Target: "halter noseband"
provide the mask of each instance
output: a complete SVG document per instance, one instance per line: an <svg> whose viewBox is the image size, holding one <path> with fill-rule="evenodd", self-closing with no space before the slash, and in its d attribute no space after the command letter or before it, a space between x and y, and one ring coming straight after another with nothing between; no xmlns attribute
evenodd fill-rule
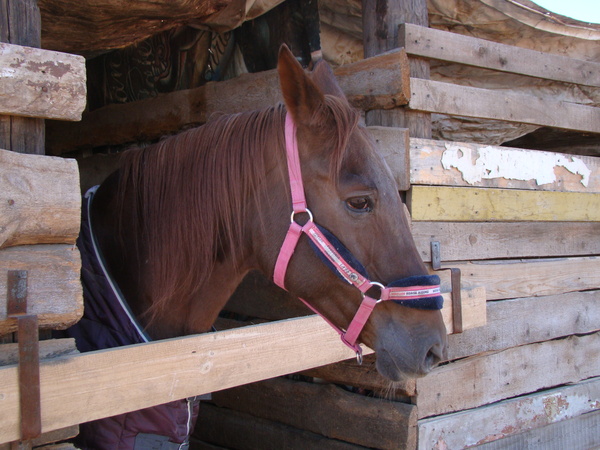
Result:
<svg viewBox="0 0 600 450"><path fill-rule="evenodd" d="M353 319L345 331L336 326L305 300L300 298L311 310L318 314L340 334L342 342L355 351L359 362L362 362L362 350L357 340L376 304L385 301L391 300L403 305L423 309L441 309L443 300L440 294L439 276L433 275L423 275L407 277L390 283L387 287L378 282L369 280L365 269L333 234L313 221L313 215L307 207L302 178L296 134L296 127L291 116L287 113L285 123L285 136L287 160L291 191L293 211L291 215L291 223L279 253L275 266L273 280L280 287L285 289L284 280L290 260L303 233L310 239L313 248L325 263L341 278L358 289L363 295L363 299ZM309 220L302 226L295 221L295 214L306 213ZM379 300L365 294L373 287L380 288ZM351 260L354 265L350 264L347 260Z"/></svg>

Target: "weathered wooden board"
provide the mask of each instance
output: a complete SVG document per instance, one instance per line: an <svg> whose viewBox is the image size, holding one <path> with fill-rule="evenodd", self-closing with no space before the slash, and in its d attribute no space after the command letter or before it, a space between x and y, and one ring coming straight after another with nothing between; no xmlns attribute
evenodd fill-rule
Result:
<svg viewBox="0 0 600 450"><path fill-rule="evenodd" d="M473 410L455 413L429 419L419 420L418 424L419 434L419 449L454 450L462 449L493 441L509 436L516 436L520 433L553 424L558 424L569 419L577 418L584 414L594 413L595 430L600 429L600 423L597 411L600 407L600 378L596 378L571 386L566 386L508 400ZM533 446L510 445L510 443L518 443L518 440L509 440L508 446L506 441L497 441L498 446L483 446L484 449L501 448L537 448L543 449L577 448L586 449L594 447L575 447L572 441L562 441L567 446L559 447L548 447L541 443ZM596 433L596 445L600 435ZM595 435L585 432L589 436Z"/></svg>
<svg viewBox="0 0 600 450"><path fill-rule="evenodd" d="M75 246L63 244L54 245L36 245L13 247L0 251L0 335L16 331L16 320L7 318L7 270L28 270L27 298L28 304L27 314L37 314L40 327L55 329L68 327L78 321L83 313L82 287L80 281L80 274L81 262L79 252Z"/></svg>
<svg viewBox="0 0 600 450"><path fill-rule="evenodd" d="M410 184L450 186L466 186L574 192L600 192L600 157L578 156L535 150L531 150L467 143L430 140L411 138L410 143ZM402 157L401 146L395 154L389 151L388 165L392 157Z"/></svg>
<svg viewBox="0 0 600 450"><path fill-rule="evenodd" d="M562 339L521 346L494 353L480 355L460 360L438 368L425 377L417 380L417 405L420 418L428 417L473 408L544 389L569 383L575 383L600 375L600 332L583 336L572 336Z"/></svg>
<svg viewBox="0 0 600 450"><path fill-rule="evenodd" d="M225 408L220 408L211 404L202 403L195 432L191 440L191 448L198 450L216 450L222 448L228 448L242 450L278 450L282 449L291 450L305 450L309 448L323 450L365 450L365 447L334 439L330 439L318 434L288 426L278 422L263 419L237 411Z"/></svg>
<svg viewBox="0 0 600 450"><path fill-rule="evenodd" d="M371 126L367 128L375 140L378 146L379 151L386 161L392 172L398 186L398 191L407 191L410 187L411 182L410 177L410 157L409 147L410 145L409 130L405 128Z"/></svg>
<svg viewBox="0 0 600 450"><path fill-rule="evenodd" d="M187 126L203 124L214 112L233 113L271 107L282 100L280 92L277 72L274 70L242 75L234 79L220 82L210 82L199 88L177 91L140 101L104 107L83 115L82 123L51 122L47 124L47 153L56 155L71 150L107 145L117 145L139 141L152 140L178 131ZM407 89L403 83L409 70L407 57L403 49L337 68L335 72L340 85L354 106L361 109L390 108L407 103Z"/></svg>
<svg viewBox="0 0 600 450"><path fill-rule="evenodd" d="M416 409L414 405L396 402L382 402L377 399L351 393L331 384L317 384L294 381L280 378L213 393L213 400L218 406L233 409L266 419L276 421L328 437L372 448L414 448L416 444Z"/></svg>
<svg viewBox="0 0 600 450"><path fill-rule="evenodd" d="M76 161L61 158L38 155L26 155L0 149L0 248L17 245L51 243L74 243L78 235L80 226L81 196L79 186L79 173Z"/></svg>
<svg viewBox="0 0 600 450"><path fill-rule="evenodd" d="M408 54L418 56L518 74L582 85L600 87L600 63L576 59L508 45L449 32L428 28L407 23L400 25L399 32L400 46L405 48Z"/></svg>
<svg viewBox="0 0 600 450"><path fill-rule="evenodd" d="M595 193L582 193L520 190L506 189L493 189L435 186L413 186L409 192L408 204L413 221L454 221L458 222L487 221L600 221L600 195Z"/></svg>
<svg viewBox="0 0 600 450"><path fill-rule="evenodd" d="M440 242L441 261L473 260L505 258L550 257L600 254L600 222L413 222L412 234L422 259L431 262L431 240Z"/></svg>
<svg viewBox="0 0 600 450"><path fill-rule="evenodd" d="M518 260L508 260L469 262L455 262L442 265L442 267L455 267L461 269L461 284L464 289L471 289L480 286L485 286L487 300L493 300L522 297L553 295L569 292L600 289L600 257L582 257L576 258ZM442 280L442 290L450 289L450 274L446 271L436 272Z"/></svg>
<svg viewBox="0 0 600 450"><path fill-rule="evenodd" d="M533 297L487 302L487 326L466 330L462 333L449 336L448 359L453 360L486 352L504 350L513 347L579 334L587 334L600 330L600 290L577 292L539 297Z"/></svg>
<svg viewBox="0 0 600 450"><path fill-rule="evenodd" d="M57 358L40 363L42 431L45 432L100 418L269 378L355 357L354 353L340 342L338 334L319 317L308 317L206 334ZM16 366L8 366L0 369L0 442L9 442L19 438L19 413L18 370ZM371 350L364 347L364 354L371 354Z"/></svg>
<svg viewBox="0 0 600 450"><path fill-rule="evenodd" d="M596 410L562 421L553 423L540 428L533 429L508 437L478 446L478 450L501 450L509 448L536 448L546 450L585 450L596 449L600 447L600 411Z"/></svg>
<svg viewBox="0 0 600 450"><path fill-rule="evenodd" d="M4 43L0 43L0 110L0 114L4 114L51 119L72 120L80 120L86 104L86 84L85 59L81 56Z"/></svg>
<svg viewBox="0 0 600 450"><path fill-rule="evenodd" d="M39 341L39 356L40 360L49 359L60 356L78 354L74 338L64 338L62 339L51 339ZM0 366L14 364L18 363L18 343L8 343L0 345Z"/></svg>
<svg viewBox="0 0 600 450"><path fill-rule="evenodd" d="M411 90L410 101L408 107L414 110L470 117L474 117L523 123L594 133L600 133L600 108L563 101L555 101L509 91L497 91L458 85L436 81L411 78L410 82Z"/></svg>

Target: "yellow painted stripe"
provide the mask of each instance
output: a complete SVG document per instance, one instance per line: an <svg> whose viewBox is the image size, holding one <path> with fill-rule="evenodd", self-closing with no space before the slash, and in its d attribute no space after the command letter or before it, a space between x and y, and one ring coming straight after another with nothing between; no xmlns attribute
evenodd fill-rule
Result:
<svg viewBox="0 0 600 450"><path fill-rule="evenodd" d="M413 186L410 191L409 204L413 221L600 221L600 193L585 193L534 191L503 189L489 189L458 187Z"/></svg>

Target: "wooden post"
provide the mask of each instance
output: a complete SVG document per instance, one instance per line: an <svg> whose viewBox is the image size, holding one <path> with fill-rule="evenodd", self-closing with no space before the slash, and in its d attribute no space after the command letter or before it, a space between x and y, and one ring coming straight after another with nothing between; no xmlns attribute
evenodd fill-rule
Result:
<svg viewBox="0 0 600 450"><path fill-rule="evenodd" d="M398 26L403 23L411 23L423 26L428 26L427 0L362 0L364 54L365 58L402 46L402 42L398 35ZM401 108L396 108L391 110L374 110L366 113L366 125L377 125L408 128L411 137L431 138L431 113L411 112ZM429 61L422 59L411 58L410 63L411 77L429 79Z"/></svg>
<svg viewBox="0 0 600 450"><path fill-rule="evenodd" d="M0 41L20 45L39 48L41 44L41 22L40 13L36 0L0 0ZM45 127L43 119L24 117L0 115L0 148L25 153L44 154Z"/></svg>

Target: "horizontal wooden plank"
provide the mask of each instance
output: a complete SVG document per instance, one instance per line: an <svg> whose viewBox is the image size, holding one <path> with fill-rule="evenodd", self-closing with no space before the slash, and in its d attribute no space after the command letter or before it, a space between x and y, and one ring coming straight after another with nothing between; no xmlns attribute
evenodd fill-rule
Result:
<svg viewBox="0 0 600 450"><path fill-rule="evenodd" d="M201 407L197 425L189 447L195 450L213 450L224 449L253 450L257 449L266 450L305 450L309 448L323 450L365 450L365 447L359 446L338 440L327 438L319 434L296 428L275 421L271 421L233 410L203 403Z"/></svg>
<svg viewBox="0 0 600 450"><path fill-rule="evenodd" d="M551 257L600 254L600 222L413 222L412 233L421 258L425 261L431 261L431 240L440 242L441 261L472 260L507 258Z"/></svg>
<svg viewBox="0 0 600 450"><path fill-rule="evenodd" d="M244 74L234 79L218 82L210 82L198 88L162 94L154 98L123 104L113 104L85 114L81 123L52 122L47 124L47 153L56 155L77 149L152 140L177 132L185 127L202 124L214 113L234 113L270 107L282 101L276 69L264 72ZM339 83L353 105L361 109L386 109L407 103L408 90L405 83L409 69L406 53L402 50L395 51L337 68L335 72Z"/></svg>
<svg viewBox="0 0 600 450"><path fill-rule="evenodd" d="M538 429L551 424L557 424L569 419L596 411L600 406L598 402L600 395L600 378L594 378L578 384L548 390L531 395L503 401L489 406L428 419L423 419L418 421L419 437L419 449L439 449L456 450L492 442L504 437L515 436L528 430ZM533 446L533 448L577 448L587 449L592 447L575 447L573 441L563 441L566 446L560 447ZM491 446L488 448L532 448L518 445L505 445L507 440L497 441L500 446ZM484 450L489 447L484 445Z"/></svg>
<svg viewBox="0 0 600 450"><path fill-rule="evenodd" d="M37 315L39 327L53 329L66 328L79 320L83 313L83 302L80 278L81 261L78 249L72 245L61 244L49 245L21 246L0 250L0 335L16 331L16 320L8 318L6 314L7 294L7 278L6 274L8 270L28 270L27 291L27 313Z"/></svg>
<svg viewBox="0 0 600 450"><path fill-rule="evenodd" d="M597 410L558 422L552 423L541 428L532 429L518 435L514 435L477 446L478 450L503 450L509 448L526 448L532 444L537 448L547 450L562 450L567 448L570 450L583 450L596 449L600 447L600 410Z"/></svg>
<svg viewBox="0 0 600 450"><path fill-rule="evenodd" d="M74 338L63 338L61 339L51 339L39 341L39 356L40 360L55 358L59 356L78 354ZM4 365L17 364L18 362L18 343L9 343L0 345L0 366Z"/></svg>
<svg viewBox="0 0 600 450"><path fill-rule="evenodd" d="M412 187L409 192L408 203L413 221L452 221L461 222L484 221L600 221L600 194L563 192L473 188L437 186L417 186Z"/></svg>
<svg viewBox="0 0 600 450"><path fill-rule="evenodd" d="M414 448L416 444L416 407L410 404L395 402L383 402L378 399L352 393L332 384L318 384L295 381L280 378L213 393L213 400L218 406L233 409L323 435L327 437L371 448Z"/></svg>
<svg viewBox="0 0 600 450"><path fill-rule="evenodd" d="M584 336L571 336L566 338L512 348L498 352L475 356L457 361L437 368L426 377L417 380L417 405L420 418L429 417L472 408L510 398L569 383L575 383L600 375L600 332Z"/></svg>
<svg viewBox="0 0 600 450"><path fill-rule="evenodd" d="M445 264L441 267L448 268L452 267L461 269L461 285L463 289L472 289L479 286L485 286L487 301L521 297L553 295L570 292L600 289L600 257L592 257L544 259L483 261L475 262L454 262ZM450 275L448 270L437 272L442 281L442 290L450 289Z"/></svg>
<svg viewBox="0 0 600 450"><path fill-rule="evenodd" d="M462 116L482 118L538 125L584 132L600 133L600 108L563 101L550 100L510 91L501 91L464 86L430 80L411 78L410 82L411 90L410 101L408 107L413 110Z"/></svg>
<svg viewBox="0 0 600 450"><path fill-rule="evenodd" d="M81 209L81 195L79 185L79 172L76 160L39 155L22 154L0 149L0 165L2 172L0 179L0 249L10 246L30 244L59 243L74 244L79 233Z"/></svg>
<svg viewBox="0 0 600 450"><path fill-rule="evenodd" d="M428 58L524 75L551 80L600 87L600 64L593 61L586 61L524 48L517 47L477 38L411 24L401 24L399 31L399 46L404 47L408 54Z"/></svg>
<svg viewBox="0 0 600 450"><path fill-rule="evenodd" d="M0 114L76 121L81 119L81 115L86 105L86 82L85 59L81 56L5 43L0 43Z"/></svg>
<svg viewBox="0 0 600 450"><path fill-rule="evenodd" d="M441 141L414 138L410 139L410 184L487 187L533 190L599 193L600 189L600 158L588 156L577 156L537 150L529 150L469 143Z"/></svg>
<svg viewBox="0 0 600 450"><path fill-rule="evenodd" d="M454 360L486 352L498 351L523 345L579 334L587 334L600 330L600 290L576 292L539 297L531 297L487 302L487 326L463 331L463 333L449 336L448 359Z"/></svg>
<svg viewBox="0 0 600 450"><path fill-rule="evenodd" d="M42 428L45 432L100 418L269 378L355 357L354 353L340 342L338 334L319 317L308 317L224 331L57 358L40 364ZM9 442L19 438L19 416L18 369L14 366L0 367L0 442ZM365 348L363 353L370 354L372 350Z"/></svg>

